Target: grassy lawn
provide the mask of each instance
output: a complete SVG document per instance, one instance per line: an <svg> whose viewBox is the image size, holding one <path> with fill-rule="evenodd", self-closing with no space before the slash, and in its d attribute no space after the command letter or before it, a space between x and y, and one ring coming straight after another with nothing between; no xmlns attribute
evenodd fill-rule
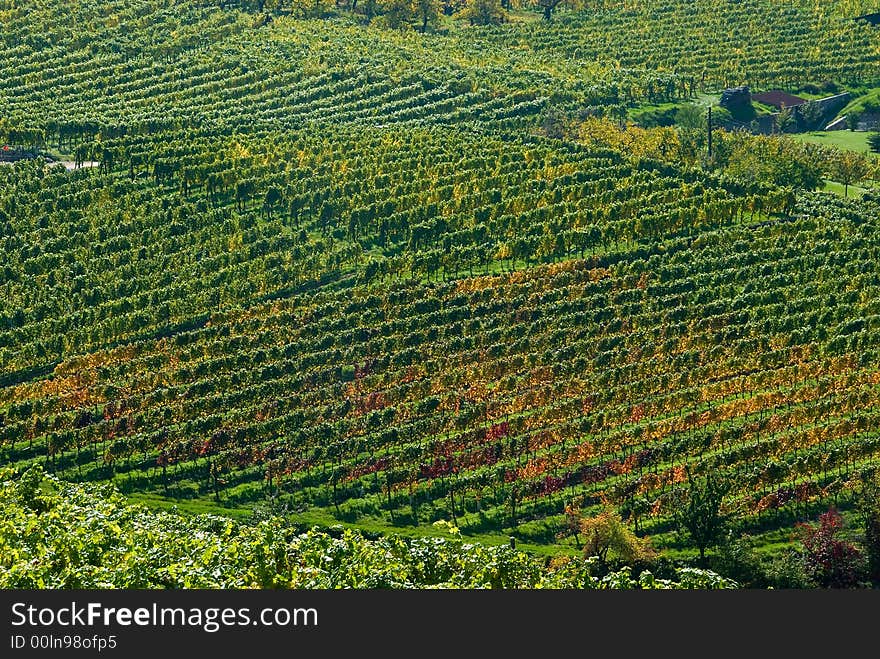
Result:
<svg viewBox="0 0 880 659"><path fill-rule="evenodd" d="M777 112L777 108L771 105L766 104L758 102L753 100L752 104L756 111L762 114L771 114Z"/></svg>
<svg viewBox="0 0 880 659"><path fill-rule="evenodd" d="M721 91L712 93L702 92L698 92L694 102L704 107L717 106L720 104L720 99Z"/></svg>
<svg viewBox="0 0 880 659"><path fill-rule="evenodd" d="M838 131L816 131L790 135L793 139L818 144L832 146L841 149L854 151L862 153L869 152L869 146L867 140L870 133L866 132L856 132L848 130L842 130Z"/></svg>
<svg viewBox="0 0 880 659"><path fill-rule="evenodd" d="M846 196L850 198L860 198L867 190L861 186L852 185L851 184L846 192L844 184L833 181L826 180L822 190L826 192L830 192L838 195L842 197Z"/></svg>
<svg viewBox="0 0 880 659"><path fill-rule="evenodd" d="M880 104L880 88L866 89L864 93L857 96L845 107L838 113L841 116L853 112L860 113L865 111L866 104Z"/></svg>
<svg viewBox="0 0 880 659"><path fill-rule="evenodd" d="M359 530L369 537L391 534L406 536L411 538L422 537L452 537L441 528L428 524L417 526L392 524L386 520L369 516L365 516L353 522L342 522L326 511L311 510L303 512L291 512L283 513L295 524L303 529L316 527L325 530L332 527L342 526ZM178 500L167 498L155 493L132 493L126 496L131 503L143 505L154 510L175 510L180 513L193 515L200 514L213 514L231 518L244 523L252 516L253 506L249 505L228 506L216 503L207 497L187 500ZM517 540L516 544L517 548L539 556L573 555L579 553L573 546L558 544L536 544ZM464 528L462 535L466 541L475 541L488 545L502 545L510 543L510 536L503 533L469 533Z"/></svg>

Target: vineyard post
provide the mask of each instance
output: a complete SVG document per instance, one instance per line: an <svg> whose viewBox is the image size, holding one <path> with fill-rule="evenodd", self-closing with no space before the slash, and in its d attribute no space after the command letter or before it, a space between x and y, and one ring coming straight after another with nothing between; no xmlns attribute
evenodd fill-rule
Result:
<svg viewBox="0 0 880 659"><path fill-rule="evenodd" d="M709 165L711 169L712 157L712 111L710 106L707 112L707 137L708 147L707 152Z"/></svg>
<svg viewBox="0 0 880 659"><path fill-rule="evenodd" d="M391 519L393 524L395 521L395 516L393 504L392 499L392 488L393 482L390 471L386 471L385 474L386 478L387 498L387 504Z"/></svg>
<svg viewBox="0 0 880 659"><path fill-rule="evenodd" d="M333 502L337 515L341 514L338 502L337 493L337 474L335 468L332 474L332 484Z"/></svg>
<svg viewBox="0 0 880 659"><path fill-rule="evenodd" d="M415 475L411 473L408 477L409 500L414 523L418 526L418 511L414 496L413 489L413 484L415 479Z"/></svg>
<svg viewBox="0 0 880 659"><path fill-rule="evenodd" d="M511 488L510 502L511 504L511 524L514 529L518 529L517 508L517 487L515 481Z"/></svg>

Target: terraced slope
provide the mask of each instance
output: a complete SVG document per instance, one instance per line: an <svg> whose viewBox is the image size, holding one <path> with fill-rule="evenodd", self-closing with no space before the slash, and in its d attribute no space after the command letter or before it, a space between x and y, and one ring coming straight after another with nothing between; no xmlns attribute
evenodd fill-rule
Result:
<svg viewBox="0 0 880 659"><path fill-rule="evenodd" d="M12 129L42 131L66 140L93 134L211 126L242 130L255 126L289 129L317 120L373 125L401 122L461 123L474 121L517 126L516 118L533 115L549 105L598 112L634 102L678 100L699 91L743 83L763 89L832 81L846 86L880 84L876 61L880 53L880 35L874 27L848 20L860 10L855 2L781 3L772 0L673 2L655 0L602 6L580 14L561 14L564 20L464 29L430 37L365 27L345 14L326 20L304 20L285 15L267 17L231 8L231 2L170 3L159 0L64 1L31 7L6 1L0 38L0 102Z"/></svg>
<svg viewBox="0 0 880 659"><path fill-rule="evenodd" d="M0 354L9 371L43 367L62 357L203 322L211 312L285 294L324 280L434 279L496 267L555 260L741 221L756 206L783 209L789 196L758 186L750 194L739 184L694 172L682 173L656 162L632 163L616 152L562 146L540 139L513 142L443 130L337 131L332 139L315 132L255 138L212 138L193 133L183 146L165 143L163 137L129 138L103 146L103 162L113 171L65 173L33 163L2 171L0 231L5 255L2 317L8 329L0 339Z"/></svg>
<svg viewBox="0 0 880 659"><path fill-rule="evenodd" d="M686 465L730 473L747 516L832 495L860 468L876 461L877 240L872 225L859 219L877 207L835 204L823 196L799 208L799 219L708 229L696 237L677 237L627 252L566 261L508 275L475 276L441 284L414 280L305 293L208 316L196 326L62 361L48 378L5 387L4 451L15 463L48 457L52 468L68 478L115 479L126 489L245 503L279 487L304 509L322 509L349 519L370 515L417 522L453 516L479 528L498 530L539 519L532 532L544 540L567 499L579 495L624 506L646 497L661 528Z"/></svg>
<svg viewBox="0 0 880 659"><path fill-rule="evenodd" d="M469 534L513 533L536 542L556 542L566 504L579 501L585 514L610 505L662 542L688 473L725 475L733 486L727 501L753 530L782 529L832 502L847 503L857 476L877 462L878 204L870 195L858 202L729 177L543 135L540 118L548 108L611 116L630 103L667 101L733 81L761 85L874 82L879 32L842 21L853 3L831 3L826 14L805 3L644 3L561 17L549 25L525 23L420 36L364 27L342 11L323 21L257 15L206 3L120 2L0 3L0 138L45 145L101 166L70 173L35 160L0 169L0 456L10 466L39 464L69 480L112 481L129 494L239 507L279 494L302 519L388 527L453 519Z"/></svg>

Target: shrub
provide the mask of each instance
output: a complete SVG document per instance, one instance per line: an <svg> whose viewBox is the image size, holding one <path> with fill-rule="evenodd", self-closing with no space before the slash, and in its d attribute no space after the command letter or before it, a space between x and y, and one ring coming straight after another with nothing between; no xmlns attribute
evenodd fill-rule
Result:
<svg viewBox="0 0 880 659"><path fill-rule="evenodd" d="M833 508L820 516L818 526L799 524L798 528L804 550L804 560L808 574L820 585L827 588L849 588L857 586L863 575L863 556L853 544L838 537L844 526L843 517Z"/></svg>

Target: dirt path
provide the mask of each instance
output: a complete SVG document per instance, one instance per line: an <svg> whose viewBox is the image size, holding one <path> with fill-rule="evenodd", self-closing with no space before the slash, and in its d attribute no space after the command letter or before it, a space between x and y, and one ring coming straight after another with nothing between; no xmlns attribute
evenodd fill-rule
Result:
<svg viewBox="0 0 880 659"><path fill-rule="evenodd" d="M63 165L69 172L75 169L86 168L92 168L100 166L100 162L92 161L87 161L79 163L79 167L74 161L55 161L49 164L58 165Z"/></svg>
<svg viewBox="0 0 880 659"><path fill-rule="evenodd" d="M50 166L63 166L68 171L72 171L76 169L89 168L94 168L100 166L101 163L97 161L85 161L78 164L73 161L51 161L47 163ZM23 159L18 161L0 161L0 165L13 165L17 162L21 162L27 159Z"/></svg>

